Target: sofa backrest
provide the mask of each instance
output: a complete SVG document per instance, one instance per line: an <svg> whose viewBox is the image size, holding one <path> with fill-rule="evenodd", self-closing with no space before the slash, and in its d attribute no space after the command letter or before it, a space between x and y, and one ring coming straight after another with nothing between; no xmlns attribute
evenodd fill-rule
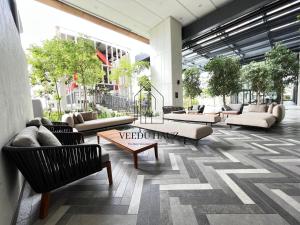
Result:
<svg viewBox="0 0 300 225"><path fill-rule="evenodd" d="M91 112L80 112L80 113L82 116L85 122L86 121L97 119L97 113Z"/></svg>
<svg viewBox="0 0 300 225"><path fill-rule="evenodd" d="M164 106L162 107L163 111L164 114L171 113L173 111L185 110L183 109L185 108L178 106Z"/></svg>
<svg viewBox="0 0 300 225"><path fill-rule="evenodd" d="M267 112L267 106L266 104L258 105L254 104L256 105L249 105L247 109L248 112Z"/></svg>
<svg viewBox="0 0 300 225"><path fill-rule="evenodd" d="M228 106L232 109L230 110L237 111L240 113L242 113L243 108L243 104L228 104Z"/></svg>

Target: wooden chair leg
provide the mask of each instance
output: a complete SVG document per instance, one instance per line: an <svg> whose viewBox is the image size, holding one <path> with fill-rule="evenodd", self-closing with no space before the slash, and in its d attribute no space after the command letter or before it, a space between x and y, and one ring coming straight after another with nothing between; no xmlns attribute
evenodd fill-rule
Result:
<svg viewBox="0 0 300 225"><path fill-rule="evenodd" d="M43 219L47 217L48 213L49 202L50 194L49 192L45 192L47 193L42 193L41 200L40 210L40 214L39 215L40 219Z"/></svg>
<svg viewBox="0 0 300 225"><path fill-rule="evenodd" d="M107 171L108 178L109 182L109 185L112 185L113 183L112 172L111 167L111 163L112 162L108 161L104 163L104 167L106 167Z"/></svg>

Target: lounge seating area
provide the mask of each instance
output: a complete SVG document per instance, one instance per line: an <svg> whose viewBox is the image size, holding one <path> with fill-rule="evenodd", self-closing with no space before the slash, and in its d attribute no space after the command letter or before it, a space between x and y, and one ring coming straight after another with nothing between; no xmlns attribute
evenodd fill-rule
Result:
<svg viewBox="0 0 300 225"><path fill-rule="evenodd" d="M125 0L88 0L0 0L0 102L1 114L0 147L0 225L300 225L300 1L261 0Z"/></svg>

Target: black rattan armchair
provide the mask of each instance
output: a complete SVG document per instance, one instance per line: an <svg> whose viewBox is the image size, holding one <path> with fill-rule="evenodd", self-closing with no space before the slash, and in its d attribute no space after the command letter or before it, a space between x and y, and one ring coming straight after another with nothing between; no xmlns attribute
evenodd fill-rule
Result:
<svg viewBox="0 0 300 225"><path fill-rule="evenodd" d="M80 133L54 133L63 144L68 144L72 143L72 145L53 146L31 147L15 147L11 145L11 140L5 147L4 145L3 150L16 165L35 192L42 193L40 212L40 218L45 218L48 213L49 197L51 191L77 180L100 171L106 166L107 170L109 182L111 186L113 182L112 180L111 165L108 154L102 155L100 146L96 144L79 144L84 142L83 137Z"/></svg>

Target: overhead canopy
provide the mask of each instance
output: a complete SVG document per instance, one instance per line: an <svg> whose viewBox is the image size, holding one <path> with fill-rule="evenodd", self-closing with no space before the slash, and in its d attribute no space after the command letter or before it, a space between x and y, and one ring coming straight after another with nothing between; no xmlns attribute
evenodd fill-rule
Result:
<svg viewBox="0 0 300 225"><path fill-rule="evenodd" d="M240 57L243 63L247 63L253 60L259 60L263 59L266 52L277 42L281 42L282 43L292 50L298 52L300 49L300 24L297 17L300 13L300 0L294 1L289 1L282 0L278 1L274 1L247 13L242 16L235 18L230 21L217 26L203 32L198 33L191 38L187 36L183 43L183 62L185 66L194 65L198 65L205 64L209 58L219 55L232 56L236 56Z"/></svg>

